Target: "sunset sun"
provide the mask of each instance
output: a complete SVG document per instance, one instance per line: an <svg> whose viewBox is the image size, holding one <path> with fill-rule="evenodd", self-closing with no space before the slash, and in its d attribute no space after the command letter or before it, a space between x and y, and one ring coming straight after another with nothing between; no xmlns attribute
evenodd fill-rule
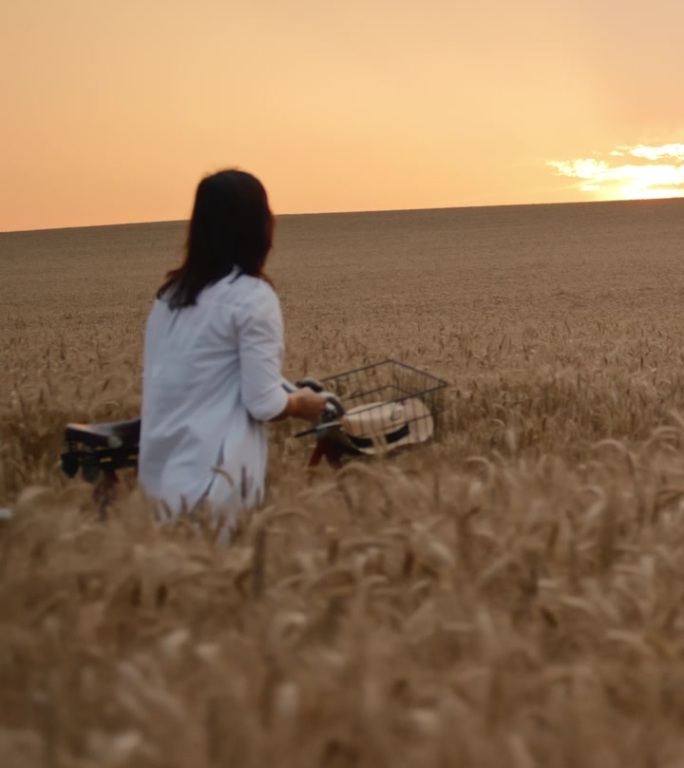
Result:
<svg viewBox="0 0 684 768"><path fill-rule="evenodd" d="M559 175L568 177L576 180L576 188L596 199L658 199L684 196L684 144L668 144L656 146L646 146L642 144L630 147L620 146L604 156L563 161L548 161L547 165L555 169Z"/></svg>

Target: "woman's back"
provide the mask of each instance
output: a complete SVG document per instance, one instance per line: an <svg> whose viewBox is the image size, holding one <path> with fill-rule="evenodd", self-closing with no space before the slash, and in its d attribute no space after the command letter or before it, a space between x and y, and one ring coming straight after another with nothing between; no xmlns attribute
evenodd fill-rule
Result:
<svg viewBox="0 0 684 768"><path fill-rule="evenodd" d="M235 272L200 292L196 305L172 310L163 298L156 301L147 323L145 347L140 476L148 492L165 500L175 509L180 509L183 499L190 508L206 494L216 504L255 504L262 489L244 487L245 467L252 476L255 468L266 470L266 437L263 422L275 417L286 407L287 396L281 387L280 371L283 353L282 320L278 298L272 288L262 279ZM222 471L218 476L214 469L218 465Z"/></svg>

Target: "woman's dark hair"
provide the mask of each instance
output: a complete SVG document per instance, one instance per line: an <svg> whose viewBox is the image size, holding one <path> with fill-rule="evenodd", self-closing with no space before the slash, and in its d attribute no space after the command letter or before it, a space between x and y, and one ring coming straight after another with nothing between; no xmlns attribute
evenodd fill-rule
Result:
<svg viewBox="0 0 684 768"><path fill-rule="evenodd" d="M187 238L185 259L181 266L168 272L165 281L156 294L158 298L164 298L173 310L194 305L201 291L226 276L235 268L248 275L267 279L263 271L267 256L271 248L274 222L265 189L258 179L246 172L230 169L205 177L198 185Z"/></svg>

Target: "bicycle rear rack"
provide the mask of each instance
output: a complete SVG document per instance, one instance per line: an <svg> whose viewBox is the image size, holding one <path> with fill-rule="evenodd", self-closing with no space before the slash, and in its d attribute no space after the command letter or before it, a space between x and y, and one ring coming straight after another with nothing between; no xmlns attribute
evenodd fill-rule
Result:
<svg viewBox="0 0 684 768"><path fill-rule="evenodd" d="M71 423L66 426L64 436L67 449L61 456L62 468L66 475L73 478L80 472L85 482L96 483L103 476L116 483L116 471L125 468L137 468L140 436L140 419L126 421L94 424Z"/></svg>

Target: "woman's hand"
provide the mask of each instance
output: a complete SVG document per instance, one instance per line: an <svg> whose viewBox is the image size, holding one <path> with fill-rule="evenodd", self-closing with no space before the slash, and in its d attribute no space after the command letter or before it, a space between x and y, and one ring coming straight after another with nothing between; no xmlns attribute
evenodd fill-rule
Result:
<svg viewBox="0 0 684 768"><path fill-rule="evenodd" d="M303 387L288 395L288 402L285 410L282 416L292 416L314 422L322 415L327 403L326 398L316 393L311 389L307 387Z"/></svg>

